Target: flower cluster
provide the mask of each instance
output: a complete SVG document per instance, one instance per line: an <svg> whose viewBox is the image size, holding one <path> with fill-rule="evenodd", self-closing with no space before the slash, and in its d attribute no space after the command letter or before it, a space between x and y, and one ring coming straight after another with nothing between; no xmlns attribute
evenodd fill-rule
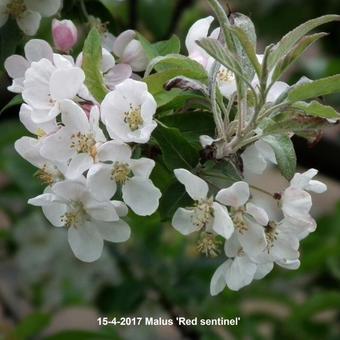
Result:
<svg viewBox="0 0 340 340"><path fill-rule="evenodd" d="M296 155L291 138L295 133L313 141L319 139L321 130L330 120L337 121L340 116L332 107L324 105L317 98L337 92L340 75L313 81L304 77L291 86L281 81L282 75L307 47L322 37L323 33L306 36L309 31L324 23L340 20L340 16L330 15L312 20L289 33L275 45L269 45L262 54L257 54L255 27L249 18L239 13L226 14L217 0L208 0L221 26L209 32L214 19L210 16L199 20L190 28L185 41L188 56L180 55L180 40L175 36L168 40L152 44L132 30L128 30L115 37L108 31L98 18L87 16L92 28L85 41L83 51L77 57L70 54L78 39L77 27L69 20L52 20L52 33L55 50L45 41L36 39L28 41L24 48L25 57L13 54L4 63L12 82L8 89L22 97L23 101L19 114L21 122L34 137L22 137L14 144L18 153L37 168L36 175L46 187L42 194L29 200L30 204L41 207L46 217L54 226L67 228L69 243L76 257L87 262L95 261L101 255L104 241L125 242L131 233L127 220L129 211L141 216L149 216L159 210L160 221L170 224L183 235L198 233L197 251L209 257L222 256L221 264L212 276L210 291L214 296L226 288L237 290L268 274L275 264L288 269L296 269L300 266L299 242L316 229L316 221L311 217L312 198L310 192L323 193L328 189L322 182L313 179L318 171L311 169L303 173L296 173ZM266 192L277 205L278 215L257 201L253 189L265 191L253 183L254 174L263 175L268 166L275 166L290 183L284 191L274 194ZM19 26L28 14L33 15L35 0L7 0L0 8L0 26L10 14L16 16ZM158 185L162 192L155 186L150 178L157 162ZM41 14L52 15L60 6L60 1L56 1L50 11ZM169 211L163 211L168 207L174 214L169 220ZM191 204L183 203L191 199Z"/></svg>
<svg viewBox="0 0 340 340"><path fill-rule="evenodd" d="M161 194L149 178L156 163L151 159L134 157L133 147L148 142L156 124L153 118L156 111L156 103L144 82L131 79L128 64L115 64L115 57L108 51L103 49L102 70L111 89L101 104L96 101L84 83L85 75L81 67L82 61L81 54L75 62L70 55L55 54L49 44L42 40L32 39L25 45L25 58L16 54L8 58L5 65L9 75L13 77L13 83L8 89L21 94L24 100L20 110L20 120L35 137L22 137L15 144L16 151L25 159L38 168L37 176L46 187L43 194L28 201L32 205L41 206L46 217L56 227L66 227L68 231L68 240L75 255L81 260L90 262L99 258L102 252L103 240L114 242L125 242L130 236L130 227L123 219L128 213L128 207L139 215L146 216L156 211ZM56 21L52 27L56 30Z"/></svg>

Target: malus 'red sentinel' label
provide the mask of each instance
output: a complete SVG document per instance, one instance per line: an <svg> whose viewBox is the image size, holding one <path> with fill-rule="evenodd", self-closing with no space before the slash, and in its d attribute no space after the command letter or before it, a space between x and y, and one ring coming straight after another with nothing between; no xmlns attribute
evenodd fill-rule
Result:
<svg viewBox="0 0 340 340"><path fill-rule="evenodd" d="M197 254L219 258L220 262L211 280L210 293L215 296L227 287L235 291L269 274L275 264L291 270L300 267L299 243L317 228L311 213L312 193L323 194L328 188L316 178L318 170L296 171L296 156L291 138L296 134L312 141L319 138L322 128L339 120L340 115L334 108L324 105L318 98L340 91L340 75L314 80L303 77L293 85L282 82L282 77L309 46L323 37L326 33L309 33L322 24L340 20L340 16L328 15L307 21L285 35L278 43L267 46L261 54L257 54L257 38L254 25L248 17L239 13L226 13L217 0L208 0L216 16L199 19L189 30L185 41L186 55L180 54L180 41L175 37L157 44L151 44L137 32L128 30L115 37L95 20L86 38L82 52L77 56L70 54L78 39L77 27L69 20L53 20L52 31L55 49L45 41L33 38L26 43L23 56L13 55L6 60L5 67L13 82L8 89L22 97L23 102L19 112L20 120L31 135L20 138L14 145L18 153L37 168L37 176L45 186L42 194L29 200L30 204L40 207L52 225L66 228L71 249L78 259L88 262L96 261L101 255L105 241L120 243L136 236L128 223L130 215L148 216L159 213L166 229L173 225L174 231L197 238ZM19 1L7 0L0 5L0 27L11 15L26 34L35 34L42 16L51 16L57 12L61 4L57 1L40 13L28 0L20 8ZM286 188L279 193L267 192L252 180L252 174L263 175L268 166L276 166L287 181ZM281 211L276 215L254 196L254 189L266 193L268 202L275 202ZM195 129L195 122L203 119L206 123L205 135ZM148 323L164 325L161 319L147 319ZM102 324L110 321L106 318L99 318Z"/></svg>

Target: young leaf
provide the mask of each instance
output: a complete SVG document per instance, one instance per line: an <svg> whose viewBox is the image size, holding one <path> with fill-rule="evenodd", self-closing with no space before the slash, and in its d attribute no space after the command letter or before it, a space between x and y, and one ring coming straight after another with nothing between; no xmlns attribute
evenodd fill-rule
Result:
<svg viewBox="0 0 340 340"><path fill-rule="evenodd" d="M290 52L293 47L302 37L315 28L323 24L334 21L340 21L340 15L324 15L326 16L319 17L308 21L302 24L284 36L275 46L275 48L270 57L269 62L269 70L271 70L283 56L285 56Z"/></svg>
<svg viewBox="0 0 340 340"><path fill-rule="evenodd" d="M157 65L157 71L160 71L170 69L191 69L192 73L196 75L194 79L207 79L207 74L205 70L202 65L195 61L185 56L178 54L170 54L166 56L160 56L153 59L149 64L145 72L145 76L148 76Z"/></svg>
<svg viewBox="0 0 340 340"><path fill-rule="evenodd" d="M22 96L19 94L17 95L15 95L4 107L0 110L0 114L1 114L8 109L14 106L21 105L23 102Z"/></svg>
<svg viewBox="0 0 340 340"><path fill-rule="evenodd" d="M161 150L164 163L171 171L178 168L183 168L191 170L192 168L196 166L199 160L199 155L197 150L183 137L178 129L174 128L170 128L163 125L159 124L153 135L157 141L159 145Z"/></svg>
<svg viewBox="0 0 340 340"><path fill-rule="evenodd" d="M83 53L83 62L82 67L85 73L85 83L91 93L98 102L101 102L104 98L108 91L105 85L103 76L101 71L102 63L102 52L101 37L99 33L95 27L93 27L87 37L84 44Z"/></svg>
<svg viewBox="0 0 340 340"><path fill-rule="evenodd" d="M256 51L256 43L257 39L256 34L255 27L253 23L250 18L240 13L233 13L230 18L233 22L232 26L230 27L230 31L237 37L234 40L237 52L241 59L241 63L246 75L247 75L249 80L253 80L255 71L260 78L261 66L257 58Z"/></svg>
<svg viewBox="0 0 340 340"><path fill-rule="evenodd" d="M297 84L291 88L290 92L289 92L287 100L292 103L298 101L305 100L335 93L340 92L340 75L334 75L334 76L323 78L318 80L305 82L303 83Z"/></svg>
<svg viewBox="0 0 340 340"><path fill-rule="evenodd" d="M281 172L286 179L289 180L294 176L296 170L296 166L297 162L295 153L294 146L290 138L286 135L270 135L261 138L266 142L273 148L277 162L278 162L278 166Z"/></svg>
<svg viewBox="0 0 340 340"><path fill-rule="evenodd" d="M333 107L324 105L320 103L317 101L313 101L309 103L308 103L300 101L293 104L293 107L299 109L303 111L307 114L313 116L324 118L335 119L340 119L340 113L336 111Z"/></svg>
<svg viewBox="0 0 340 340"><path fill-rule="evenodd" d="M154 44L153 43L153 47L157 50L159 56L165 56L169 54L176 54L180 53L181 48L181 44L179 39L176 35L172 35L172 37L168 40L158 42Z"/></svg>
<svg viewBox="0 0 340 340"><path fill-rule="evenodd" d="M278 80L287 69L305 52L305 50L318 40L329 34L321 32L323 33L318 33L306 36L301 39L287 55L280 59L275 69L272 77L272 81L274 81Z"/></svg>

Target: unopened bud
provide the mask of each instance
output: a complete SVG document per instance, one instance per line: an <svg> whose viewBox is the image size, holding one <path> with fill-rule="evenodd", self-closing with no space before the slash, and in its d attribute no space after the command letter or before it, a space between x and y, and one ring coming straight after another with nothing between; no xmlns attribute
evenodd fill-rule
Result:
<svg viewBox="0 0 340 340"><path fill-rule="evenodd" d="M60 21L56 19L53 19L52 24L52 33L55 47L60 51L65 52L69 52L77 42L78 38L78 34L77 29L73 22L70 20L64 20Z"/></svg>

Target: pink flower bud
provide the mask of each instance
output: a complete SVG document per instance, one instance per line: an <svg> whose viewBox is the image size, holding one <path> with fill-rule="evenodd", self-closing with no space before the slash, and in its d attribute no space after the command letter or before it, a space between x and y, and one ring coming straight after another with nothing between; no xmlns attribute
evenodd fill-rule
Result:
<svg viewBox="0 0 340 340"><path fill-rule="evenodd" d="M76 43L78 38L78 34L77 29L73 22L70 20L64 20L60 21L56 19L53 19L52 24L52 33L55 46L59 50L63 52L69 52Z"/></svg>

